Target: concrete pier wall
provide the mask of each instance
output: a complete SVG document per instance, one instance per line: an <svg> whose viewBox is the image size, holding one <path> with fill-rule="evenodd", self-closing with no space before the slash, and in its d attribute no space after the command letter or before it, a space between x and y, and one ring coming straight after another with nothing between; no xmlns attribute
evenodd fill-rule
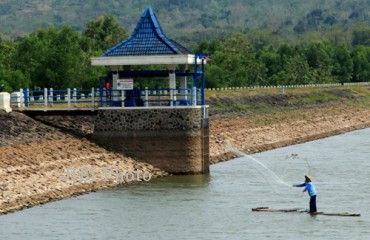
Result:
<svg viewBox="0 0 370 240"><path fill-rule="evenodd" d="M203 118L203 108L199 107L185 107L165 108L116 108L100 109L96 119L95 124L93 139L100 144L113 150L123 153L136 159L153 165L170 173L177 174L192 174L205 173L209 172L209 128L207 119Z"/></svg>

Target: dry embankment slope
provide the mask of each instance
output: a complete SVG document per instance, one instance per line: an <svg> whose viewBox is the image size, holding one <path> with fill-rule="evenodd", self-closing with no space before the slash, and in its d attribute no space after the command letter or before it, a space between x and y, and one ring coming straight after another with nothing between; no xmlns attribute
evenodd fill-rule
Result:
<svg viewBox="0 0 370 240"><path fill-rule="evenodd" d="M110 186L117 185L115 173L109 174L118 167L120 173L129 172L150 173L153 177L164 176L166 173L147 164L137 162L130 158L110 152L85 139L68 134L30 118L20 113L8 113L0 112L0 214L76 195ZM81 183L80 169L88 169L90 178L92 181L92 169L94 169L95 183ZM65 179L67 169L71 169L69 180ZM75 182L72 178L72 169L76 170ZM140 174L141 179L144 174Z"/></svg>

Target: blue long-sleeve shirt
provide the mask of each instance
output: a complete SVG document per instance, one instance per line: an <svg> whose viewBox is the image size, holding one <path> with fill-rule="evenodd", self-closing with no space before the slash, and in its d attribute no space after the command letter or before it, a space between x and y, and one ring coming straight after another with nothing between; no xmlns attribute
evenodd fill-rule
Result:
<svg viewBox="0 0 370 240"><path fill-rule="evenodd" d="M312 197L317 195L317 192L314 186L311 182L308 182L306 183L299 184L294 186L299 187L305 187L304 192L308 191L309 196Z"/></svg>

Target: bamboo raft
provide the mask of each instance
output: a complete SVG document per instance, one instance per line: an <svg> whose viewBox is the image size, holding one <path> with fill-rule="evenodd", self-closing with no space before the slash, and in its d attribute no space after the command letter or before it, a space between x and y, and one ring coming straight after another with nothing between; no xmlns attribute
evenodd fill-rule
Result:
<svg viewBox="0 0 370 240"><path fill-rule="evenodd" d="M302 209L298 208L292 209L271 209L268 207L259 207L257 208L252 208L252 211L259 212L271 212L290 213L309 213L307 210ZM329 213L321 212L318 212L314 213L310 213L312 215L320 215L329 216L348 217L359 217L362 215L360 214L342 213Z"/></svg>

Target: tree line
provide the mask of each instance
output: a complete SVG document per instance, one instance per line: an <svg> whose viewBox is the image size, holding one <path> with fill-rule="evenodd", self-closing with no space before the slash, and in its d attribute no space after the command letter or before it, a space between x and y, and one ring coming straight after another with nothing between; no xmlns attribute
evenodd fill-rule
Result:
<svg viewBox="0 0 370 240"><path fill-rule="evenodd" d="M284 43L276 47L271 45L256 45L250 42L248 36L238 33L232 35L222 40L215 40L203 42L196 50L200 52L207 52L211 54L212 58L207 67L207 81L208 87L236 87L240 86L283 85L308 84L358 82L365 82L370 81L370 27L361 32L354 32L353 43L350 47L330 40L314 41L309 41L296 45L292 45Z"/></svg>
<svg viewBox="0 0 370 240"><path fill-rule="evenodd" d="M123 40L128 36L124 29L118 24L117 20L113 17L102 16L97 19L88 23L81 34L68 25L58 28L53 26L46 29L41 29L28 35L23 38L12 41L0 39L0 86L4 83L6 91L13 91L23 88L39 89L44 87L48 88L63 89L74 87L84 89L97 86L99 82L99 77L106 75L108 68L91 67L91 57L98 56L111 47Z"/></svg>
<svg viewBox="0 0 370 240"><path fill-rule="evenodd" d="M255 31L253 35L245 33L234 33L223 38L203 42L194 48L195 52L212 54L212 58L208 63L206 68L207 76L207 87L231 87L265 85L282 85L301 84L354 82L369 81L370 69L370 27L365 25L355 29L351 34L351 40L349 44L342 41L328 40L306 41L295 44L283 42L275 43L272 38L265 37L264 31ZM106 75L109 69L102 67L92 67L90 61L91 57L100 55L105 51L127 38L127 34L114 17L103 16L88 23L82 32L78 32L71 27L66 25L60 28L52 27L38 30L22 38L14 40L4 40L0 38L0 86L4 85L7 92L15 91L21 88L39 89L44 87L58 89L64 89L70 87L85 89L99 86L99 77Z"/></svg>
<svg viewBox="0 0 370 240"><path fill-rule="evenodd" d="M285 85L327 83L360 82L370 81L370 25L360 24L348 31L338 30L321 35L320 40L309 40L319 38L306 36L296 43L289 43L278 38L273 33L269 33L264 30L242 33L234 33L222 39L218 39L202 42L195 51L210 53L212 58L207 67L207 87L227 87L273 85Z"/></svg>

